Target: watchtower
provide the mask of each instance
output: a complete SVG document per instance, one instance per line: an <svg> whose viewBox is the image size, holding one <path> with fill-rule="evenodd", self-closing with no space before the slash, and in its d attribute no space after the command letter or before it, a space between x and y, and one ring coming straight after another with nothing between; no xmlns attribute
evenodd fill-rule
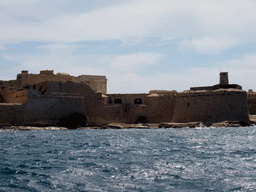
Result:
<svg viewBox="0 0 256 192"><path fill-rule="evenodd" d="M220 77L219 84L224 85L228 85L229 83L228 76L228 72L220 72Z"/></svg>

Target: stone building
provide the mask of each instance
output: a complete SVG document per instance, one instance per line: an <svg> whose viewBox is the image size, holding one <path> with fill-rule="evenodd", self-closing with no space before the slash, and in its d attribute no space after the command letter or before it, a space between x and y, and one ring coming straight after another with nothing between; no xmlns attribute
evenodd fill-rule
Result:
<svg viewBox="0 0 256 192"><path fill-rule="evenodd" d="M233 121L242 121L246 122L249 121L248 111L247 106L246 100L247 96L245 91L243 91L241 86L236 84L229 84L228 76L228 72L221 72L220 75L219 84L211 86L203 87L191 87L189 91L184 91L177 94L175 107L174 112L173 122L210 122Z"/></svg>
<svg viewBox="0 0 256 192"><path fill-rule="evenodd" d="M243 91L241 86L236 84L229 84L227 71L220 73L220 79L219 84L206 87L191 87L190 90L181 92L162 90L152 90L148 93L138 94L107 94L107 81L105 76L97 76L83 75L76 77L61 73L53 74L52 70L40 71L40 74L29 74L26 70L17 75L17 79L8 82L0 81L0 125L53 125L71 116L76 119L80 118L79 122L75 122L81 125L86 117L87 125L99 125L113 123L149 123L172 122L210 122L233 121L243 121L245 122L249 120L246 100L252 93L248 95ZM252 112L256 106L248 109ZM81 114L76 116L73 114Z"/></svg>

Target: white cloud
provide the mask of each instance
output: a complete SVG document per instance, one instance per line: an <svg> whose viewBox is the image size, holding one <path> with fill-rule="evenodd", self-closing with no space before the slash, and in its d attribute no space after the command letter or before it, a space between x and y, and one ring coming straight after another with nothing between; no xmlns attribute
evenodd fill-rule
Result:
<svg viewBox="0 0 256 192"><path fill-rule="evenodd" d="M145 53L141 52L143 53L137 53L126 55L117 56L112 59L114 60L110 62L109 66L113 69L120 71L137 71L142 69L148 66L154 65L158 63L158 61L164 57L164 55L163 54L148 52L150 53Z"/></svg>
<svg viewBox="0 0 256 192"><path fill-rule="evenodd" d="M106 75L108 82L108 93L137 93L148 92L155 89L172 90L182 91L197 86L210 86L218 83L220 70L229 72L229 82L233 84L240 84L246 90L250 88L256 90L255 81L256 67L255 69L256 54L246 55L240 59L228 61L215 67L188 67L180 72L169 72L165 71L152 73L147 75L137 74L134 68L139 67L139 63L144 63L144 68L156 64L163 56L156 53L145 53L125 55L118 55L114 56L106 55L72 55L68 46L64 49L50 49L49 53L42 55L33 55L29 54L15 55L5 55L5 59L19 63L19 65L6 70L0 71L1 79L12 79L16 78L16 74L23 70L27 69L31 73L39 73L40 70L48 69L56 72L65 72L75 76L84 74L91 75ZM110 63L114 61L120 61L121 66L114 66L118 68L109 67ZM129 69L119 71L119 67L123 67ZM56 45L49 45L49 47L59 47ZM141 60L140 58L145 58Z"/></svg>
<svg viewBox="0 0 256 192"><path fill-rule="evenodd" d="M1 0L0 3L0 5L5 6L18 6L32 4L37 3L42 1L44 0Z"/></svg>
<svg viewBox="0 0 256 192"><path fill-rule="evenodd" d="M182 47L189 47L193 50L202 53L217 53L244 42L250 42L255 41L256 35L256 28L254 24L256 20L256 2L249 0L242 1L238 0L217 1L203 0L192 1L184 0L141 0L139 1L132 1L125 4L110 6L93 10L89 12L69 15L61 15L41 23L23 23L11 22L4 25L0 26L0 42L6 42L11 40L24 41L32 41L57 42L61 43L82 41L118 39L123 40L124 44L133 45L141 42L144 38L151 37L158 37L163 40L169 39L189 39L182 42Z"/></svg>
<svg viewBox="0 0 256 192"><path fill-rule="evenodd" d="M221 51L226 50L234 46L238 45L242 43L242 40L238 39L239 38L221 37L205 37L201 38L195 38L191 40L186 39L181 42L179 48L181 50L185 50L187 49L192 50L199 53L216 54L217 54Z"/></svg>
<svg viewBox="0 0 256 192"><path fill-rule="evenodd" d="M256 69L256 54L248 54L246 55L245 55L241 58L233 60L226 62L226 66L231 69Z"/></svg>
<svg viewBox="0 0 256 192"><path fill-rule="evenodd" d="M62 50L69 49L73 48L71 49L75 48L75 46L71 46L66 44L60 43L56 44L52 44L44 45L37 48L49 50Z"/></svg>

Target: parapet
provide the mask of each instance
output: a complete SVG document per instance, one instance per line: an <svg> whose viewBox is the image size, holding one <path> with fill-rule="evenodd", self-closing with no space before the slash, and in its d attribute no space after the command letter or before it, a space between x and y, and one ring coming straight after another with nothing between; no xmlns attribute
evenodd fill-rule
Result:
<svg viewBox="0 0 256 192"><path fill-rule="evenodd" d="M55 71L51 70L44 70L40 71L40 75L41 74L53 75L53 72Z"/></svg>
<svg viewBox="0 0 256 192"><path fill-rule="evenodd" d="M177 94L177 91L175 90L170 91L166 90L151 90L150 89L149 94L154 94L152 93L159 94Z"/></svg>
<svg viewBox="0 0 256 192"><path fill-rule="evenodd" d="M107 81L106 76L102 76L88 75L81 75L77 77L82 81L92 80L101 81L105 81L103 82Z"/></svg>
<svg viewBox="0 0 256 192"><path fill-rule="evenodd" d="M20 72L22 73L20 74L28 74L28 70L24 70Z"/></svg>

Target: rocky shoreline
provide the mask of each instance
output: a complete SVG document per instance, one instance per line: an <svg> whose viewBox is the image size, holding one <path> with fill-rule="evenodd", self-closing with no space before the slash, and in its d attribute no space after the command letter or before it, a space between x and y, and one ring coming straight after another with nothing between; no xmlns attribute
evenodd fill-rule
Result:
<svg viewBox="0 0 256 192"><path fill-rule="evenodd" d="M225 122L211 123L209 122L205 123L199 122L179 123L174 123L168 122L158 123L132 124L118 123L114 123L106 125L98 126L94 126L80 127L76 129L148 129L169 128L195 128L199 127L202 128L209 127L213 128L222 127L239 127L254 126L256 123L256 121L245 122L233 121L223 121ZM16 131L21 130L19 131L39 130L70 130L69 128L63 127L48 126L46 127L26 126L2 126L4 127L0 127L0 131Z"/></svg>

